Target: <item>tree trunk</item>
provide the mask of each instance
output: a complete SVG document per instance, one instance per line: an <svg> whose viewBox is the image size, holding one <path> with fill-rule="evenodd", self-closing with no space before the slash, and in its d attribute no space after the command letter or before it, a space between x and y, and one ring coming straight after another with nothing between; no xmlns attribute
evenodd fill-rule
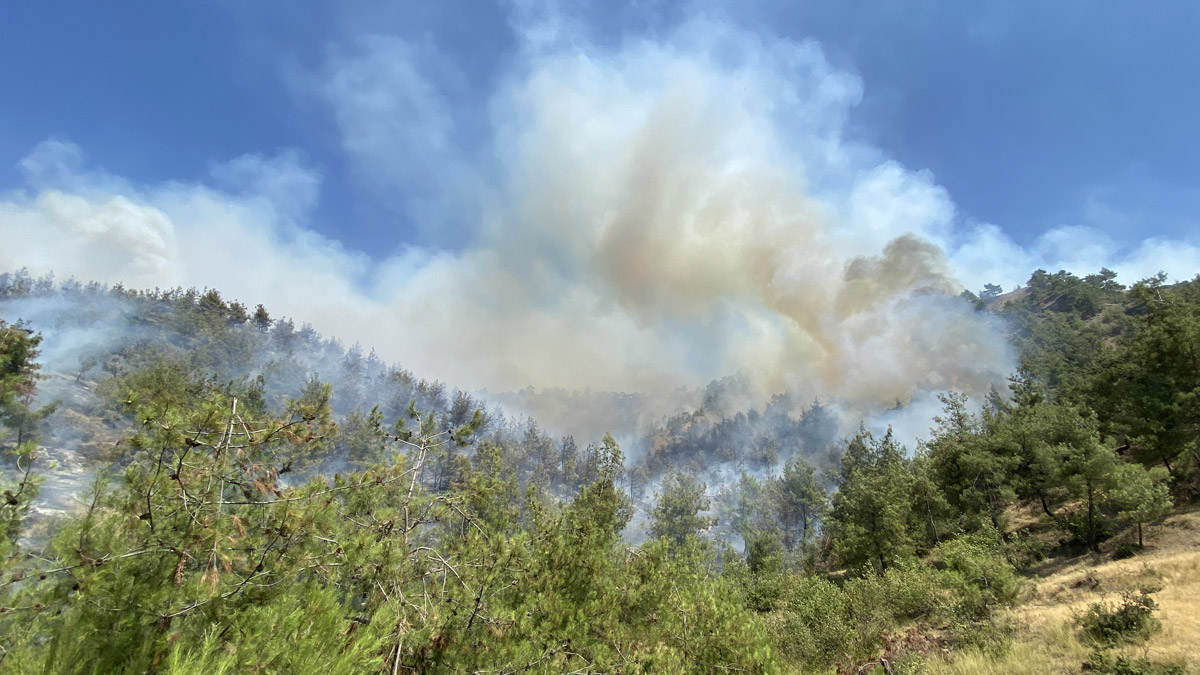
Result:
<svg viewBox="0 0 1200 675"><path fill-rule="evenodd" d="M936 545L937 544L941 544L933 514L928 494L926 491L925 495L925 499L927 507L927 513L931 530Z"/></svg>
<svg viewBox="0 0 1200 675"><path fill-rule="evenodd" d="M802 522L801 545L806 544L808 533L808 519L807 508L802 508L801 516Z"/></svg>
<svg viewBox="0 0 1200 675"><path fill-rule="evenodd" d="M1010 540L1010 535L1004 531L999 520L999 515L995 506L992 494L989 490L988 495L988 510L990 520L996 530L1000 535L1002 541L1007 542Z"/></svg>
<svg viewBox="0 0 1200 675"><path fill-rule="evenodd" d="M1044 513L1048 516L1055 522L1061 524L1061 522L1058 517L1048 505L1045 495L1039 491L1038 496Z"/></svg>
<svg viewBox="0 0 1200 675"><path fill-rule="evenodd" d="M1093 551L1098 553L1099 549L1096 543L1094 514L1095 510L1094 497L1094 488L1089 481L1087 492L1088 504L1088 530L1089 548Z"/></svg>

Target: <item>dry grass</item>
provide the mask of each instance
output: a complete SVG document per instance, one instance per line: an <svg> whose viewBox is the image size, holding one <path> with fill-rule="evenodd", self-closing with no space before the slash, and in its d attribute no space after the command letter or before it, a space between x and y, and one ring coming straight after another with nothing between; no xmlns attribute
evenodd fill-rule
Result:
<svg viewBox="0 0 1200 675"><path fill-rule="evenodd" d="M1162 589L1154 595L1163 630L1144 645L1124 648L1124 654L1168 664L1186 665L1191 673L1200 673L1200 544L1200 510L1175 515L1149 533L1147 550L1134 558L1116 561L1106 554L1092 554L1055 562L1044 578L1035 578L1027 591L1026 601L1009 615L1016 629L1012 648L1001 657L969 650L950 655L946 660L934 659L927 664L927 673L972 675L1081 673L1081 664L1088 659L1090 648L1079 640L1074 618L1097 601L1117 602L1121 592L1148 585Z"/></svg>
<svg viewBox="0 0 1200 675"><path fill-rule="evenodd" d="M1035 631L1021 630L1009 649L1000 656L972 649L953 653L944 660L933 658L925 664L924 672L934 675L1036 675L1079 673L1081 663L1087 659L1090 650L1079 641L1071 627L1063 623L1052 627Z"/></svg>

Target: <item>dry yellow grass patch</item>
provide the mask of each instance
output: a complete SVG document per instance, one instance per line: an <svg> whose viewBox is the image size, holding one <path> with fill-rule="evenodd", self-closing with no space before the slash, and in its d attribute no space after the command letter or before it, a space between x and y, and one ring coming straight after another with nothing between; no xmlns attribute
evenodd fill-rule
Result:
<svg viewBox="0 0 1200 675"><path fill-rule="evenodd" d="M1009 649L1000 656L971 649L953 653L945 660L934 658L925 664L924 672L934 675L1056 675L1080 672L1080 667L1090 654L1088 648L1079 641L1070 625L1059 624L1048 629L1029 630L1019 629L1019 634Z"/></svg>
<svg viewBox="0 0 1200 675"><path fill-rule="evenodd" d="M1008 614L1016 629L1012 648L1001 657L968 650L950 656L947 661L933 660L926 670L931 673L973 675L1010 673L1017 675L1081 673L1081 664L1088 659L1090 648L1079 640L1074 619L1096 601L1119 602L1121 592L1148 586L1162 589L1153 596L1159 607L1156 615L1164 629L1143 645L1123 649L1124 654L1170 664L1187 665L1191 673L1200 673L1200 525L1200 511L1174 515L1149 534L1147 551L1131 559L1112 561L1108 555L1087 555L1053 564L1046 577L1032 580L1026 601Z"/></svg>

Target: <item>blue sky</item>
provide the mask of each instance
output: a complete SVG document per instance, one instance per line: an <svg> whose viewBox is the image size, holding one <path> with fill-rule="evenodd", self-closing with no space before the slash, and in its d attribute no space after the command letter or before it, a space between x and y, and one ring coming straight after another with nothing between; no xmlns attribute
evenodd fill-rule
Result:
<svg viewBox="0 0 1200 675"><path fill-rule="evenodd" d="M1199 6L1191 2L1158 2L1152 11L1134 3L884 2L737 2L737 9L704 7L758 32L794 40L817 39L833 63L862 77L863 101L850 112L851 131L912 169L929 169L952 196L963 216L996 224L1022 244L1059 224L1094 224L1122 240L1153 233L1181 236L1195 229L1200 197L1200 127L1193 122L1200 95ZM0 108L0 186L20 185L16 162L47 137L66 137L83 147L91 161L132 180L203 179L210 165L246 153L298 148L322 171L323 185L318 229L361 251L378 251L411 234L392 225L406 215L362 185L342 151L332 111L293 83L298 71L320 68L330 55L369 31L431 42L457 82L454 105L476 108L513 58L512 8L488 2L383 3L389 10L360 3L107 2L6 2L0 12L0 86L8 103ZM601 42L652 34L698 10L694 4L640 1L609 12L610 3L594 3L577 11Z"/></svg>
<svg viewBox="0 0 1200 675"><path fill-rule="evenodd" d="M1109 265L1128 283L1160 271L1185 279L1200 271L1200 133L1193 117L1200 98L1200 8L1194 3L1049 2L751 2L636 0L622 3L537 0L406 2L129 1L118 3L46 1L0 4L0 266L142 287L205 286L380 350L382 356L467 387L561 386L663 392L734 372L755 373L759 390L882 404L952 385L984 390L1009 372L1011 361L993 326L946 299L989 282L1015 288L1037 267L1087 274Z"/></svg>

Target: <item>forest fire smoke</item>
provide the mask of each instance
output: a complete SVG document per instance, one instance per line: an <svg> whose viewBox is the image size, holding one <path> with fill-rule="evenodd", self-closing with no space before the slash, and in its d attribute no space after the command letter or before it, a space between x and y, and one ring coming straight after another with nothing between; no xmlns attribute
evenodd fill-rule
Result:
<svg viewBox="0 0 1200 675"><path fill-rule="evenodd" d="M243 157L213 173L240 179L240 193L175 183L140 189L105 173L83 169L77 147L54 141L22 163L37 196L13 194L0 204L0 231L10 243L0 254L0 265L137 287L203 286L303 321L330 335L375 346L380 356L464 388L503 391L529 386L638 392L653 398L738 372L761 398L787 391L796 401L832 400L858 415L948 387L982 393L1012 370L1011 355L994 323L955 297L961 288L941 247L954 211L940 188L842 137L844 117L860 96L858 79L832 69L815 44L769 41L722 25L700 22L679 28L669 39L626 43L616 48L578 47L571 36L528 38L511 74L492 96L492 138L475 180L444 185L445 194L478 204L481 217L464 244L451 249L409 245L387 259L369 261L306 229L319 179L294 156ZM494 187L485 194L458 194L484 180Z"/></svg>
<svg viewBox="0 0 1200 675"><path fill-rule="evenodd" d="M482 372L487 387L525 385L663 392L733 373L746 375L764 397L783 391L873 407L908 400L916 390L946 389L957 372L960 387L978 392L1003 379L1012 361L994 325L954 297L960 291L943 252L920 234L932 228L927 219L905 222L843 217L846 206L813 193L804 176L831 171L806 155L823 133L836 145L837 128L808 129L799 141L782 130L781 110L824 120L856 93L855 84L828 73L819 53L807 45L785 45L777 55L746 37L696 26L682 41L699 40L702 49L640 43L607 58L555 52L532 58L533 70L498 99L508 123L497 137L507 175L506 198L466 252L435 260L408 279L417 296L450 303L445 315L468 320L461 331L431 331L457 354L483 353L493 356ZM807 80L822 85L806 88L789 83Z"/></svg>

